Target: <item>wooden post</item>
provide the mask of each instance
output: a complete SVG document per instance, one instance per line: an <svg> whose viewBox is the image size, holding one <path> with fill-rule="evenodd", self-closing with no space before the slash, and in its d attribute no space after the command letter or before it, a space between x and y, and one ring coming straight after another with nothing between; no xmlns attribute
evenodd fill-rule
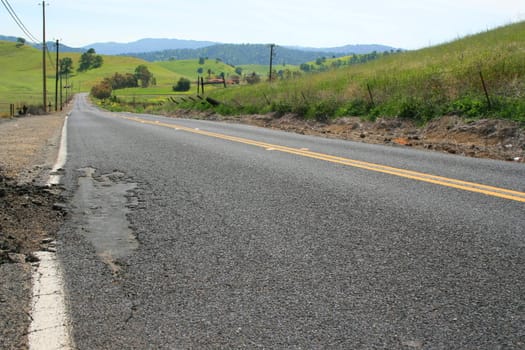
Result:
<svg viewBox="0 0 525 350"><path fill-rule="evenodd" d="M270 47L270 59L269 76L269 82L272 82L272 78L273 62L274 50L275 44L271 44Z"/></svg>
<svg viewBox="0 0 525 350"><path fill-rule="evenodd" d="M204 79L205 78L201 77L201 89L203 96L204 94Z"/></svg>
<svg viewBox="0 0 525 350"><path fill-rule="evenodd" d="M263 93L263 95L268 105L271 105L271 101L270 100L266 95L266 94Z"/></svg>
<svg viewBox="0 0 525 350"><path fill-rule="evenodd" d="M480 69L479 73L481 80L485 95L487 100L489 110L490 109L492 109L492 106L490 98L485 82L481 69Z"/></svg>
<svg viewBox="0 0 525 350"><path fill-rule="evenodd" d="M375 105L372 92L370 87L368 83L367 84L367 88L369 95L372 107L376 106Z"/></svg>
<svg viewBox="0 0 525 350"><path fill-rule="evenodd" d="M63 88L62 71L62 67L61 67L59 75L60 89L60 109L62 112L63 106Z"/></svg>
<svg viewBox="0 0 525 350"><path fill-rule="evenodd" d="M55 64L56 68L55 85L55 112L58 111L58 97L59 77L59 41L57 38L56 43L56 60Z"/></svg>

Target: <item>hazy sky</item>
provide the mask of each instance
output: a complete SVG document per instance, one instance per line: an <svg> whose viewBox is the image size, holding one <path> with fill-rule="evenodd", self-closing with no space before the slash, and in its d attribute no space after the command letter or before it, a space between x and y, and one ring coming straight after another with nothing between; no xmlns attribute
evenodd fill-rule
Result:
<svg viewBox="0 0 525 350"><path fill-rule="evenodd" d="M332 47L350 44L384 44L399 48L414 49L437 44L513 22L525 20L525 0L264 0L260 1L240 0L165 0L136 1L132 0L48 0L46 8L46 40L61 39L64 44L77 47L97 42L129 42L144 38L170 38L214 41L226 43L274 43L280 45L295 45L317 47ZM42 0L7 0L31 33L41 40L42 35ZM25 36L12 19L0 1L0 34L14 36Z"/></svg>

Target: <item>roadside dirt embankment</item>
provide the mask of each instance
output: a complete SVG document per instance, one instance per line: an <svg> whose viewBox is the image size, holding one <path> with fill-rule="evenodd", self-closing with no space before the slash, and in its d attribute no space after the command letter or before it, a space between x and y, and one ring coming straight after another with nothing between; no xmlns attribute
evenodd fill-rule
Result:
<svg viewBox="0 0 525 350"><path fill-rule="evenodd" d="M417 148L473 157L519 162L525 162L525 125L506 120L484 119L473 121L468 121L457 116L446 116L434 120L423 126L418 126L414 121L392 118L380 118L373 122L363 120L357 117L346 117L323 123L303 119L291 114L280 116L270 114L266 115L223 116L211 113L199 113L182 111L170 117L190 118L243 123L282 130L302 134L349 140L360 142Z"/></svg>
<svg viewBox="0 0 525 350"><path fill-rule="evenodd" d="M59 144L62 124L66 113L39 116L30 116L0 121L0 349L26 349L31 307L31 280L32 264L39 263L33 252L41 250L54 250L52 243L65 214L61 205L60 189L43 187L56 158Z"/></svg>

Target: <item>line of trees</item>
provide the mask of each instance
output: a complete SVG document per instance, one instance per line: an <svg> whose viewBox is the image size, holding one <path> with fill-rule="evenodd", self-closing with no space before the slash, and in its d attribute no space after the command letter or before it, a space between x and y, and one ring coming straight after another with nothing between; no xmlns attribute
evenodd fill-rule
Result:
<svg viewBox="0 0 525 350"><path fill-rule="evenodd" d="M145 65L140 65L135 68L134 74L128 73L123 74L119 73L115 73L113 76L105 78L102 82L92 87L91 92L92 96L99 99L105 99L111 97L113 90L128 88L132 88L140 86L144 88L148 87L151 85L156 85L156 81L154 76Z"/></svg>

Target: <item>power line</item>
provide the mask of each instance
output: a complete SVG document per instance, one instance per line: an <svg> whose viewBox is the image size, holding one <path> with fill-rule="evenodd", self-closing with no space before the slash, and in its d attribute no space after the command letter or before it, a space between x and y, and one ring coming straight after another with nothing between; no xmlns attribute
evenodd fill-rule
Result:
<svg viewBox="0 0 525 350"><path fill-rule="evenodd" d="M47 44L46 46L46 51L49 61L49 66L54 69L55 68L56 68L55 62L54 61L49 50L47 48Z"/></svg>
<svg viewBox="0 0 525 350"><path fill-rule="evenodd" d="M13 8L8 1L9 0L2 0L2 2L5 2L11 10L11 11L20 24L23 28L24 33L25 33L28 35L29 39L34 41L36 44L38 41L38 40L25 25L20 19L16 13Z"/></svg>
<svg viewBox="0 0 525 350"><path fill-rule="evenodd" d="M15 22L19 27L29 38L31 40L34 42L38 42L39 40L31 33L20 19L13 8L9 3L8 0L0 0L8 12ZM50 51L46 49L47 43L43 43L42 46L42 50L45 50L49 59L49 65L51 68L55 68L56 66L55 62L54 62L52 57L49 52Z"/></svg>
<svg viewBox="0 0 525 350"><path fill-rule="evenodd" d="M29 39L36 43L40 41L31 33L20 19L12 7L9 3L8 0L0 0L12 18L21 30L27 35Z"/></svg>

